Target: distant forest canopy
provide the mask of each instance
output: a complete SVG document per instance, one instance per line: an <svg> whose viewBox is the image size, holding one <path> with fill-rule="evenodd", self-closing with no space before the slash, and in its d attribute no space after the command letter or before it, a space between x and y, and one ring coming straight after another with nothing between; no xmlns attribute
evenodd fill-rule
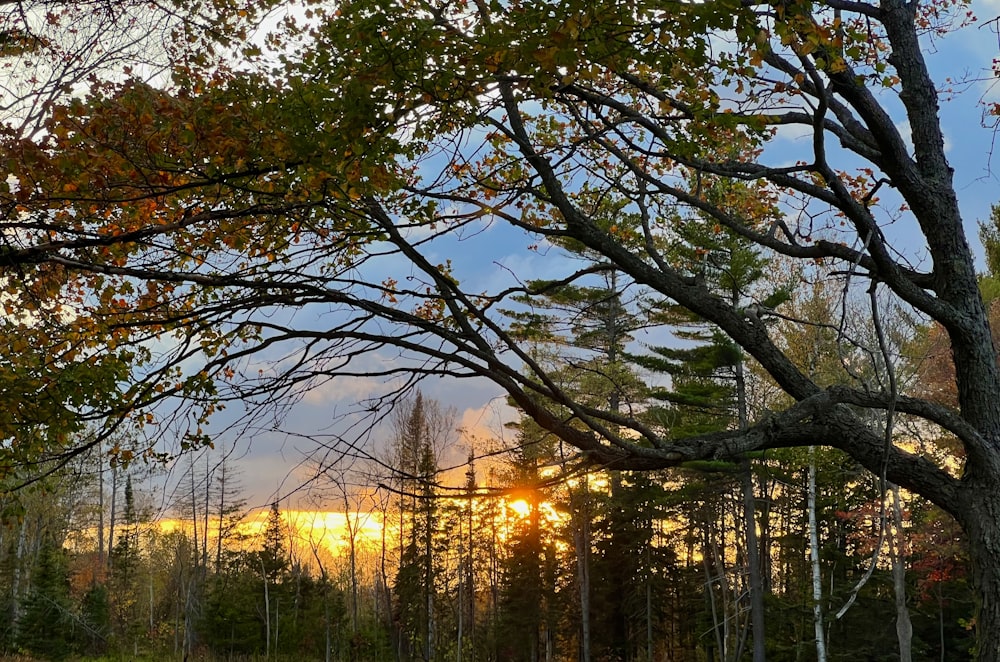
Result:
<svg viewBox="0 0 1000 662"><path fill-rule="evenodd" d="M303 499L326 514L317 524L301 511L291 519L276 502L267 513L248 516L237 466L192 461L178 481L175 506L156 520L142 466L112 467L95 452L31 485L1 497L0 576L4 614L0 647L42 659L134 655L157 658L254 656L287 659L354 661L480 660L529 662L580 660L585 645L592 660L747 660L750 610L744 467L726 463L653 473L604 471L559 477L566 450L525 420L517 426L518 444L488 461L475 459L488 449L472 447L462 485L441 486L440 440L454 422L438 404L417 395L394 421L393 443L385 459L331 468ZM768 660L815 660L813 571L818 571L827 660L897 660L896 601L901 591L912 628L913 659L969 660L974 638L969 626L974 608L961 532L936 507L895 487L882 494L877 481L837 450L785 450L755 459L749 476L756 499L754 514L765 598ZM853 600L843 617L834 614Z"/></svg>

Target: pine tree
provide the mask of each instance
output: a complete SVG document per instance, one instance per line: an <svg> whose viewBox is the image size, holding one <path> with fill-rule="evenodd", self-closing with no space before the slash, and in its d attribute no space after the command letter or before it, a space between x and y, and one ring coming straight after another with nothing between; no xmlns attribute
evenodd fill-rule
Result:
<svg viewBox="0 0 1000 662"><path fill-rule="evenodd" d="M108 591L106 585L95 583L89 587L82 600L80 608L80 616L82 631L80 639L81 643L80 649L85 655L98 656L105 652L108 646L108 640L111 630L111 614Z"/></svg>
<svg viewBox="0 0 1000 662"><path fill-rule="evenodd" d="M279 611L281 599L279 590L287 572L289 564L284 541L285 537L284 524L278 503L273 502L269 511L264 530L262 545L256 555L263 586L263 600L265 647L265 654L270 656L272 651L276 652L280 634L280 624Z"/></svg>
<svg viewBox="0 0 1000 662"><path fill-rule="evenodd" d="M553 364L552 374L557 375L565 389L575 394L583 404L617 414L624 411L635 412L644 398L645 390L633 369L625 360L625 348L632 340L632 333L645 325L645 318L635 311L641 302L628 300L631 287L612 265L594 262L592 256L575 244L564 245L569 254L585 262L581 274L592 271L593 275L573 284L536 281L528 284L537 296L520 300L534 307L525 311L507 313L515 320L516 333L536 344L536 360ZM593 532L596 509L588 476L565 488L568 501L570 537L575 556L579 630L575 635L579 638L580 660L590 662L594 650L606 648L608 643L595 641L592 623L594 593L606 587L596 588L591 567L594 548ZM635 222L634 218L620 209L606 212L620 222ZM617 471L609 472L611 494L618 494L621 481ZM579 416L578 412L566 411L567 418ZM612 591L606 597L620 597L620 593ZM558 458L553 454L548 460L555 462Z"/></svg>

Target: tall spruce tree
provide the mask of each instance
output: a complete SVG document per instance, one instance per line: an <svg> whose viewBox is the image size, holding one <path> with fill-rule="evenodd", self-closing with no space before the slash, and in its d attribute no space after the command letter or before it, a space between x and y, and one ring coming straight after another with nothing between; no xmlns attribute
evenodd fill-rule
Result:
<svg viewBox="0 0 1000 662"><path fill-rule="evenodd" d="M641 310L649 303L632 298L633 286L613 265L602 262L578 244L567 242L562 246L581 263L581 273L591 272L591 278L575 285L538 281L527 284L534 295L519 300L530 307L526 310L508 313L515 321L516 333L533 343L537 360L549 363L564 387L576 394L583 405L635 414L642 406L646 390L625 358L627 346L633 341L633 333L646 325L647 321ZM594 577L594 519L598 512L595 493L586 478L566 486L572 545L576 555L580 659L585 662L616 647L606 629L596 639L592 619L596 613L592 603L596 600L602 604L600 619L605 620L608 600L620 603L625 593L610 588L619 577ZM593 203L609 224L634 225L638 218L598 196ZM618 471L612 469L607 472L610 494L621 498L622 477ZM612 516L619 511L612 506L601 511L604 516ZM600 526L606 534L615 535L615 526ZM614 556L620 552L612 546L602 550ZM619 563L612 562L604 567L621 567ZM575 412L567 411L565 415L571 420ZM619 604L612 611L622 613Z"/></svg>
<svg viewBox="0 0 1000 662"><path fill-rule="evenodd" d="M438 643L438 604L436 588L439 562L435 555L440 517L437 491L438 449L447 442L454 429L452 412L443 410L435 403L427 401L418 391L413 399L404 406L395 422L394 463L400 499L400 554L395 586L396 599L394 620L397 625L397 654L400 661L420 659L427 662L436 658Z"/></svg>

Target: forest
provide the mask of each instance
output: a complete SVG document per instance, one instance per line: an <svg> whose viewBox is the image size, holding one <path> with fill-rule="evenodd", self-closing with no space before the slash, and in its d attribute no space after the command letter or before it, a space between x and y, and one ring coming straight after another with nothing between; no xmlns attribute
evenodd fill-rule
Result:
<svg viewBox="0 0 1000 662"><path fill-rule="evenodd" d="M912 660L959 660L971 657L973 602L961 532L939 509L891 485L887 491L842 453L819 449L778 451L744 465L719 463L666 472L605 471L547 480L565 459L565 450L524 420L517 427L517 443L492 462L470 455L448 481L439 460L459 439L448 409L417 394L393 416L387 475L356 461L312 488L311 507L341 508L344 522L334 531L289 518L275 502L263 520L247 512L238 469L217 458L186 463L169 510L156 509L148 470L101 465L96 453L4 497L0 545L5 622L0 646L39 659L223 659L359 661L484 660L532 662L570 660L748 660L752 600L749 544L756 546L763 597L767 660L817 660L817 637L822 637L826 660L898 660L905 644ZM715 407L684 410L690 425L723 425L726 410L719 399ZM747 516L758 530L750 539Z"/></svg>
<svg viewBox="0 0 1000 662"><path fill-rule="evenodd" d="M14 657L66 658L560 661L1000 660L1000 213L991 163L1000 122L998 20L989 2L950 0L0 0L0 590L0 647ZM256 495L294 451L299 470L263 501ZM495 412L490 426L467 426L469 413ZM235 447L252 477L241 487Z"/></svg>

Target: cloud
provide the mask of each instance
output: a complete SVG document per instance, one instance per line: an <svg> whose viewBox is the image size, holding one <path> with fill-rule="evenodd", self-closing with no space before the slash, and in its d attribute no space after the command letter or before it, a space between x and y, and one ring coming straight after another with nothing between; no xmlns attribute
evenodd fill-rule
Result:
<svg viewBox="0 0 1000 662"><path fill-rule="evenodd" d="M504 429L504 424L517 417L514 410L508 406L503 398L499 396L480 406L467 408L460 413L460 427L467 439L486 439L501 436Z"/></svg>
<svg viewBox="0 0 1000 662"><path fill-rule="evenodd" d="M895 123L895 127L900 134L906 145L908 154L914 154L914 146L912 140L912 130L908 119L903 119ZM954 144L950 139L947 131L943 130L944 149L946 153L950 152Z"/></svg>
<svg viewBox="0 0 1000 662"><path fill-rule="evenodd" d="M786 124L776 127L776 139L785 141L798 142L811 139L813 132L813 128L811 125L793 124Z"/></svg>

